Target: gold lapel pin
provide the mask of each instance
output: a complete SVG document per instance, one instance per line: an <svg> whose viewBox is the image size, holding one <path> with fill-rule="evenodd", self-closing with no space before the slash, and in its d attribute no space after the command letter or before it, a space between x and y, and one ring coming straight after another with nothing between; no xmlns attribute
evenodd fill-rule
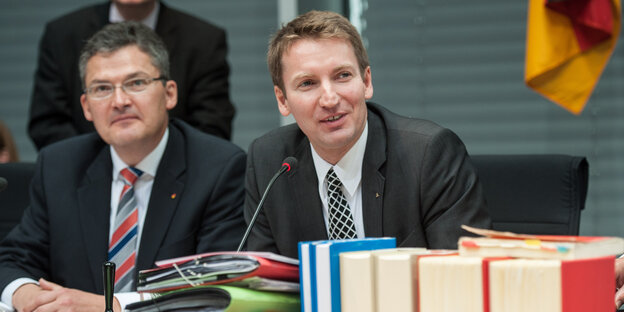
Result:
<svg viewBox="0 0 624 312"><path fill-rule="evenodd" d="M171 194L171 199L175 199L177 195L178 194L175 193Z"/></svg>

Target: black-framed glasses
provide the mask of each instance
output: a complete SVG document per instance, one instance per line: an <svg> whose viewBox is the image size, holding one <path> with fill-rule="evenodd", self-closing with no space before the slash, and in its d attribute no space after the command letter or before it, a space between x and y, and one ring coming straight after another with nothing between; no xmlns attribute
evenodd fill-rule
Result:
<svg viewBox="0 0 624 312"><path fill-rule="evenodd" d="M161 76L154 78L145 78L137 77L128 79L122 82L121 86L116 86L111 83L95 83L90 86L84 90L85 94L95 99L105 99L111 96L116 88L119 87L127 94L132 95L140 93L146 90L151 83L155 81L167 81L167 78L163 76Z"/></svg>

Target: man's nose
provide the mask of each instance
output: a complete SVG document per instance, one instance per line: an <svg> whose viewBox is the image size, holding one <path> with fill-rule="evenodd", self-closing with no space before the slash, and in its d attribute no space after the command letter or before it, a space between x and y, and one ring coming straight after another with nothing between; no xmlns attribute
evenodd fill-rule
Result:
<svg viewBox="0 0 624 312"><path fill-rule="evenodd" d="M321 96L319 100L319 103L322 107L329 108L336 106L339 102L339 96L333 84L329 82L324 82L321 87L322 91L322 92Z"/></svg>
<svg viewBox="0 0 624 312"><path fill-rule="evenodd" d="M121 86L115 86L114 90L113 91L113 97L112 95L113 103L114 107L118 107L117 108L129 105L131 103L130 98L130 97Z"/></svg>

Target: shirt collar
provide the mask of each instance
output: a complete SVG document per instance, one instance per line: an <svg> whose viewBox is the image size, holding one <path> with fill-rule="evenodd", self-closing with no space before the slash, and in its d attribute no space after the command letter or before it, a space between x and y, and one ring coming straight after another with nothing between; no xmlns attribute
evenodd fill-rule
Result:
<svg viewBox="0 0 624 312"><path fill-rule="evenodd" d="M155 30L157 21L158 13L159 13L160 5L159 1L156 1L155 6L151 13L144 19L140 22L151 28L153 30ZM111 3L109 11L109 22L112 23L122 22L126 20L123 17L120 13L115 4L116 3Z"/></svg>
<svg viewBox="0 0 624 312"><path fill-rule="evenodd" d="M151 177L155 177L158 166L161 159L164 153L168 140L169 130L167 128L157 147L134 167L144 172L142 176ZM110 149L113 167L113 181L116 181L121 170L129 166L119 157L119 156L112 146Z"/></svg>
<svg viewBox="0 0 624 312"><path fill-rule="evenodd" d="M311 143L311 150L316 171L319 183L325 183L327 173L330 168L334 168L335 173L342 183L345 189L350 194L348 195L353 196L361 180L362 165L365 152L368 132L368 122L366 121L364 129L360 137L347 153L340 160L336 165L332 165L321 158L315 150Z"/></svg>

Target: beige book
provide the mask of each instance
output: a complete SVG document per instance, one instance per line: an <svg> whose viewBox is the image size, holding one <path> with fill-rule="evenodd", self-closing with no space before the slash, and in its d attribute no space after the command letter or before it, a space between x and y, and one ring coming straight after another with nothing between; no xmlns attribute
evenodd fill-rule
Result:
<svg viewBox="0 0 624 312"><path fill-rule="evenodd" d="M418 305L417 290L418 258L423 255L431 254L430 250L414 248L414 249L405 248L403 249L396 249L391 252L376 254L375 256L377 287L376 286L377 301L376 303L377 311L418 311Z"/></svg>
<svg viewBox="0 0 624 312"><path fill-rule="evenodd" d="M381 250L346 252L340 254L340 272L341 294L341 310L344 312L373 312L378 311L376 308L376 280L375 255L387 253L394 253L396 249L384 249ZM424 252L425 248L413 248Z"/></svg>
<svg viewBox="0 0 624 312"><path fill-rule="evenodd" d="M477 257L446 256L442 257L421 257L418 264L419 302L420 312L484 312L484 307L483 300L482 259Z"/></svg>

